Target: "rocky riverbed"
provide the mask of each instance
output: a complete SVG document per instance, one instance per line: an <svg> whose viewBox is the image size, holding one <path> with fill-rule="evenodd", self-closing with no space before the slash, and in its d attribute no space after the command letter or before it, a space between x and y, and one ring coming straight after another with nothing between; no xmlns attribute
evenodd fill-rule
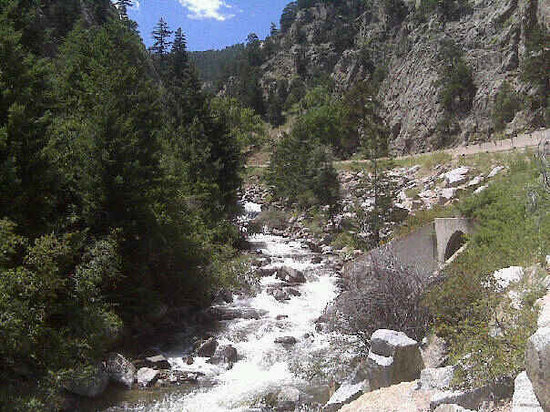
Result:
<svg viewBox="0 0 550 412"><path fill-rule="evenodd" d="M222 293L213 306L197 317L201 322L174 330L174 334L160 350L150 349L132 362L135 372L133 390L110 390L103 399L89 406L89 410L181 411L278 410L320 410L332 395L338 382L344 379L352 370L360 345L356 337L326 330L316 322L339 293L339 276L343 261L328 248L322 251L300 234L287 235L264 232L248 237L253 269L260 280L254 295ZM259 204L245 202L246 223L262 210Z"/></svg>

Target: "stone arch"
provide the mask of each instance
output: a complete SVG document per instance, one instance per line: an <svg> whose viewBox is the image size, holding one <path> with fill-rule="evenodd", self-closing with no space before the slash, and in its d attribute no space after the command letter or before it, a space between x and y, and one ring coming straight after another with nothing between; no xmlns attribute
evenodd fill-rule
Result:
<svg viewBox="0 0 550 412"><path fill-rule="evenodd" d="M444 257L444 261L446 261L452 257L466 242L466 237L464 231L458 230L452 234L447 243L445 250Z"/></svg>

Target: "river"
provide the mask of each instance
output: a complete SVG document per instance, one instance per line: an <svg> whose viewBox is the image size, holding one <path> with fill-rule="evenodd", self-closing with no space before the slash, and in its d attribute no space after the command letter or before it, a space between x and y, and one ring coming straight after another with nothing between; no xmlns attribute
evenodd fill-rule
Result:
<svg viewBox="0 0 550 412"><path fill-rule="evenodd" d="M269 263L264 268L291 267L304 273L307 282L292 287L301 294L280 302L269 293L270 289L281 287L284 282L276 278L275 274L261 278L259 294L249 297L235 296L232 303L218 305L219 309L240 310L255 310L263 315L257 319L235 319L219 322L212 331L220 346L231 345L238 351L238 361L229 369L223 365L211 365L207 358L195 357L193 365L187 365L185 359L193 351L188 339L182 339L164 352L174 370L204 373L197 386L158 391L146 396L137 391L136 400L122 402L116 406L104 409L111 412L123 410L146 411L182 411L197 412L271 410L277 398L300 391L301 410L316 410L327 401L334 389L334 380L339 380L349 372L349 366L356 354L355 337L333 332L324 332L316 328L316 321L339 292L336 273L332 267L334 256L316 254L300 241L265 233L250 236L248 240L252 249ZM260 212L260 206L252 203L245 203L246 221L253 218ZM296 337L296 343L291 345L275 344L275 339L287 336Z"/></svg>

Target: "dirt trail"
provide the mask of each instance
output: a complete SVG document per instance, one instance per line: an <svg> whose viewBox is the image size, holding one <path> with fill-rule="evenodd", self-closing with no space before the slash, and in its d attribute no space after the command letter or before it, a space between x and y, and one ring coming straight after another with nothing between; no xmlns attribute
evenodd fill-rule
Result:
<svg viewBox="0 0 550 412"><path fill-rule="evenodd" d="M466 146L461 146L449 149L403 156L397 156L396 159L405 159L419 157L428 154L444 153L455 157L468 156L480 153L485 153L502 152L538 146L542 139L550 139L550 129L542 129L533 132L525 133L509 139L497 140ZM335 162L339 165L368 162L365 160L344 160L346 161Z"/></svg>
<svg viewBox="0 0 550 412"><path fill-rule="evenodd" d="M541 140L545 138L550 140L550 129L541 129L539 130L522 134L512 138L500 140L494 140L473 145L463 146L431 152L420 153L411 155L398 156L394 159L407 159L419 157L429 154L443 153L448 154L454 157L468 156L480 153L487 153L502 152L538 146ZM335 162L336 167L351 164L359 164L368 162L368 160L346 160ZM252 164L247 167L262 168L267 167L267 164Z"/></svg>

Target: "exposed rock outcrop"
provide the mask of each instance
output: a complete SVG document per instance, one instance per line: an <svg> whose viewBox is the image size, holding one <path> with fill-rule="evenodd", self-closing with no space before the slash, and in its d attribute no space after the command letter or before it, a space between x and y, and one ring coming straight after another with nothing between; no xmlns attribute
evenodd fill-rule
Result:
<svg viewBox="0 0 550 412"><path fill-rule="evenodd" d="M364 5L357 1L322 2L298 11L295 21L287 32L273 39L277 51L262 67L263 76L261 81L266 99L277 94L288 94L299 81L315 77L320 73L330 74L339 90L347 90L359 81L373 78L376 68L387 72L378 96L384 108L383 115L392 133L394 149L400 153L425 151L442 143L433 139L446 114L440 98L440 69L443 64L440 53L442 41L452 40L462 49L464 60L471 70L475 89L470 109L456 117L456 125L448 132L455 136L443 136L447 145L485 139L492 127L496 96L505 80L517 91L530 95L531 89L520 81L519 68L526 54L526 43L534 25L550 28L550 6L548 0L481 0L461 9L453 16L444 16L418 1L397 1L386 2L375 0ZM542 117L542 111L524 109L508 125L507 134L538 125Z"/></svg>
<svg viewBox="0 0 550 412"><path fill-rule="evenodd" d="M403 333L384 329L379 329L371 336L371 348L367 360L367 365L369 384L371 389L376 389L408 381L413 381L420 377L420 373L423 367L423 363L418 343Z"/></svg>

